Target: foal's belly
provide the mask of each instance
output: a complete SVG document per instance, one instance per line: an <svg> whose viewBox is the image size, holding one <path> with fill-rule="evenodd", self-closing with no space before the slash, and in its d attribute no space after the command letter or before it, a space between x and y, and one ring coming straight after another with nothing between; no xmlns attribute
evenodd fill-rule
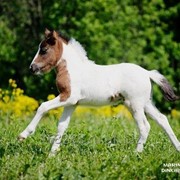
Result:
<svg viewBox="0 0 180 180"><path fill-rule="evenodd" d="M105 93L97 94L99 93L95 94L94 93L92 94L88 94L88 97L87 95L83 97L78 102L79 105L90 106L98 106L111 105L116 104L122 101L124 101L124 97L119 93Z"/></svg>
<svg viewBox="0 0 180 180"><path fill-rule="evenodd" d="M102 106L111 104L109 100L107 99L92 99L84 98L86 99L82 99L78 101L78 105L89 106Z"/></svg>

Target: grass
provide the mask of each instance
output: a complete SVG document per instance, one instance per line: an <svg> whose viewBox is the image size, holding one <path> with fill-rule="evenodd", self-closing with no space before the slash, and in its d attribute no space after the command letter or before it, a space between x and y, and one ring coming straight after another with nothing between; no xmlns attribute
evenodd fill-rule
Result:
<svg viewBox="0 0 180 180"><path fill-rule="evenodd" d="M31 180L42 179L72 179L79 180L81 179L94 180L129 179L178 179L180 174L173 172L168 173L162 172L162 169L167 169L164 166L165 163L180 163L180 153L178 153L172 145L167 137L157 124L150 120L151 126L151 131L143 153L134 152L138 138L138 133L134 121L130 120L115 118L105 118L87 117L81 118L73 117L69 127L62 140L62 144L60 150L56 156L52 158L48 158L48 154L51 146L50 141L51 137L56 133L57 120L55 118L46 116L40 123L35 134L27 139L23 142L18 142L17 139L18 134L24 129L30 120L30 118L25 120L19 119L7 122L0 120L0 179L4 180L21 179L27 179ZM180 138L180 120L170 120L170 123L179 140ZM173 169L180 169L180 167L174 167Z"/></svg>

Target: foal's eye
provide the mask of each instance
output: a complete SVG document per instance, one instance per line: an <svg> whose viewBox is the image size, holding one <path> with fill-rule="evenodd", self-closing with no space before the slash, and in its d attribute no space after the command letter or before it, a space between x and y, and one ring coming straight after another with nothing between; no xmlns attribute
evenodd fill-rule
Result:
<svg viewBox="0 0 180 180"><path fill-rule="evenodd" d="M41 55L46 54L46 53L48 49L47 47L44 47L40 49L40 53Z"/></svg>

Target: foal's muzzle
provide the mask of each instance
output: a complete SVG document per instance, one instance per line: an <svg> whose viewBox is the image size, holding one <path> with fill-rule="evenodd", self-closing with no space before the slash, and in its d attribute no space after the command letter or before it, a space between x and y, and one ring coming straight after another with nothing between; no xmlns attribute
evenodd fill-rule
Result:
<svg viewBox="0 0 180 180"><path fill-rule="evenodd" d="M39 67L35 64L31 64L29 69L30 69L31 72L34 73L34 74L39 72L40 71Z"/></svg>

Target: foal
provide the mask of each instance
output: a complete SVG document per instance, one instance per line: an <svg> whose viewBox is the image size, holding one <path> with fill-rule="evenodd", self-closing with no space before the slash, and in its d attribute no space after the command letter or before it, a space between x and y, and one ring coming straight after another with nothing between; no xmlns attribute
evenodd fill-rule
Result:
<svg viewBox="0 0 180 180"><path fill-rule="evenodd" d="M180 151L180 144L169 124L166 116L160 113L152 103L151 92L151 80L158 84L162 90L166 99L172 101L179 99L174 93L172 88L164 76L157 72L156 70L148 71L137 65L128 63L123 63L115 65L108 65L104 66L95 64L87 58L85 51L79 43L73 39L68 39L59 34L55 31L50 31L46 29L45 34L45 39L40 43L39 48L30 66L30 70L35 74L41 74L49 71L55 67L57 73L56 82L57 87L60 93L57 97L52 100L42 103L38 109L36 115L24 131L20 134L19 139L22 140L26 138L34 132L38 123L44 114L49 110L63 106L64 110L58 125L58 131L51 149L51 154L55 154L60 145L61 139L70 122L70 118L77 105L87 105L98 106L117 103L118 101L123 100L126 106L130 109L139 129L140 135L136 149L138 152L142 152L150 130L150 126L145 115L145 112L160 125L165 131L173 144L178 151Z"/></svg>

